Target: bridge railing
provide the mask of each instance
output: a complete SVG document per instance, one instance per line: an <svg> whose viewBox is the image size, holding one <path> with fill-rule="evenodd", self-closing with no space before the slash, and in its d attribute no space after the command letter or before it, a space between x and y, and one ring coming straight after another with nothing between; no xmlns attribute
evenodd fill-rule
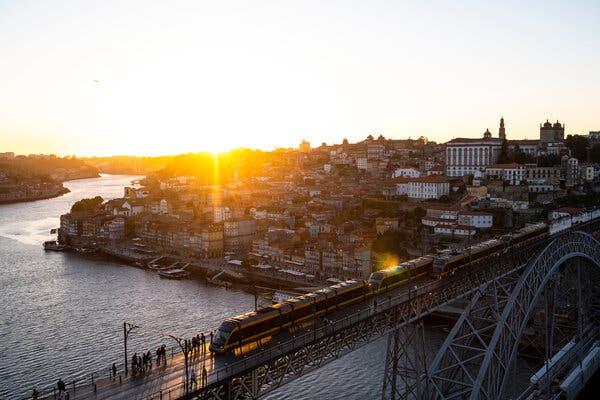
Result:
<svg viewBox="0 0 600 400"><path fill-rule="evenodd" d="M78 394L87 393L96 393L102 390L102 385L110 381L119 382L132 377L131 372L125 374L124 362L116 362L117 374L113 377L112 370L112 365L98 369L90 373L74 373L63 379L66 387L65 392L69 394L70 399L76 399ZM59 392L56 384L50 384L38 389L38 399L59 399ZM170 355L171 360L182 351L179 347L171 347L166 349ZM25 396L23 400L31 399L31 396Z"/></svg>
<svg viewBox="0 0 600 400"><path fill-rule="evenodd" d="M66 387L66 392L70 394L70 398L75 398L77 391L81 391L84 387L88 389L92 388L93 391L99 380L108 379L112 379L112 369L110 365L109 367L102 368L90 373L84 374L73 374L63 380ZM59 399L59 392L56 384L53 385L48 385L38 390L38 397L41 399ZM116 364L118 371L124 370L124 364L121 363ZM23 399L31 399L31 396L28 396Z"/></svg>

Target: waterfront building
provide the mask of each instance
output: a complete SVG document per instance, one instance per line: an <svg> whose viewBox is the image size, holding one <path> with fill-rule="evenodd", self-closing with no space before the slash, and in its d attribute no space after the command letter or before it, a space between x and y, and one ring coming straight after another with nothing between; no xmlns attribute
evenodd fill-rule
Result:
<svg viewBox="0 0 600 400"><path fill-rule="evenodd" d="M221 226L214 224L203 228L201 231L201 250L205 257L209 258L213 258L222 257L224 249L223 230Z"/></svg>
<svg viewBox="0 0 600 400"><path fill-rule="evenodd" d="M250 218L248 219L243 219L224 221L223 225L224 245L224 250L238 253L250 248L256 232L256 220Z"/></svg>

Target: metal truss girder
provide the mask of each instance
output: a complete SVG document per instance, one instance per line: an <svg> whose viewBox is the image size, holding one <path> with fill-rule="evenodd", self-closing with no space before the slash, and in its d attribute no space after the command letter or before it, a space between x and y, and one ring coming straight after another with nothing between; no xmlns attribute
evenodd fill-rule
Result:
<svg viewBox="0 0 600 400"><path fill-rule="evenodd" d="M482 399L500 399L507 385L509 368L514 362L523 331L540 297L560 266L573 259L586 259L596 267L600 267L600 243L587 233L581 232L571 232L556 239L532 260L526 270L518 280L507 284L497 284L493 281L482 285L453 328L431 365L428 374L429 378L428 385L430 398L453 398L460 392L461 398ZM491 321L494 333L482 341L482 332L489 332L490 325L483 331L477 327L489 316ZM467 363L478 358L482 356L481 365L477 368L469 369ZM586 312L590 314L589 319L598 317L597 310L591 305ZM577 285L581 293L581 286L590 284L578 278ZM463 345L458 341L467 341L469 346ZM584 311L579 301L581 315Z"/></svg>
<svg viewBox="0 0 600 400"><path fill-rule="evenodd" d="M382 400L398 400L402 399L420 397L422 388L421 382L425 379L426 367L427 363L426 359L423 323L420 321L416 323L404 325L389 334L386 358L386 364L383 383Z"/></svg>

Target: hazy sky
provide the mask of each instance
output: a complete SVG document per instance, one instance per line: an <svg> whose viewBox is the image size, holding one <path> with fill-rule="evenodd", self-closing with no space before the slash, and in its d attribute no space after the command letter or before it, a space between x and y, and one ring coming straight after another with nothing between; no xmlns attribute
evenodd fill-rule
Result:
<svg viewBox="0 0 600 400"><path fill-rule="evenodd" d="M487 127L496 135L499 117L505 116L508 137L537 137L539 123L546 119L566 121L567 134L600 130L600 1L500 1L495 6L486 1L264 1L125 1L52 1L0 0L0 151L91 155L130 154L157 154L226 149L238 146L269 147L297 145L303 137L315 144L361 139L370 133L396 138L424 136L441 142L455 136L479 137Z"/></svg>

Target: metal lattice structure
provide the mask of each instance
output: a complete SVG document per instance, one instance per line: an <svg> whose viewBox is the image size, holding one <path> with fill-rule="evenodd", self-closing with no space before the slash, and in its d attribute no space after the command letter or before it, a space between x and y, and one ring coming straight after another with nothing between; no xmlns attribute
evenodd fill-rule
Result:
<svg viewBox="0 0 600 400"><path fill-rule="evenodd" d="M469 272L419 286L414 290L407 290L376 304L365 302L363 307L345 318L334 321L329 326L320 326L312 331L297 336L287 342L271 346L268 350L255 353L212 373L206 386L185 394L181 391L179 399L254 399L300 376L318 368L362 346L406 325L417 321L437 310L460 299L482 296L485 288L514 284L530 258L544 249L545 243L541 240L524 247L515 249L508 254L500 255L479 265L473 265ZM573 238L586 240L586 248L581 247L581 242L575 242L570 250L574 253L588 254L597 243L588 234L578 233ZM594 221L584 227L593 232L598 231L598 223ZM390 375L387 379L390 388L395 378ZM426 375L421 372L412 376L419 379ZM397 337L398 341L396 348L402 348L401 337ZM418 385L412 387L420 393L425 393ZM504 302L508 303L509 292L507 288ZM396 390L400 391L404 385L396 385ZM400 365L399 371L408 371ZM496 315L499 311L504 308L496 308Z"/></svg>
<svg viewBox="0 0 600 400"><path fill-rule="evenodd" d="M524 330L540 300L547 299L545 306L553 309L547 313L546 326L547 336L553 332L554 320L554 309L558 292L555 288L560 278L560 268L570 270L575 275L574 286L576 291L577 317L576 333L580 336L591 323L596 330L599 309L597 288L600 283L598 271L600 267L600 243L587 233L573 232L555 239L538 255L531 262L521 276L515 274L496 279L481 286L458 321L430 366L427 377L421 381L428 390L428 397L439 399L497 399L502 397L507 388L511 368L514 364Z"/></svg>
<svg viewBox="0 0 600 400"><path fill-rule="evenodd" d="M421 382L427 369L427 354L425 350L425 338L424 325L422 321L405 325L389 334L388 339L388 350L386 358L386 365L383 383L382 400L389 398L394 400L406 397L422 398L422 388Z"/></svg>

